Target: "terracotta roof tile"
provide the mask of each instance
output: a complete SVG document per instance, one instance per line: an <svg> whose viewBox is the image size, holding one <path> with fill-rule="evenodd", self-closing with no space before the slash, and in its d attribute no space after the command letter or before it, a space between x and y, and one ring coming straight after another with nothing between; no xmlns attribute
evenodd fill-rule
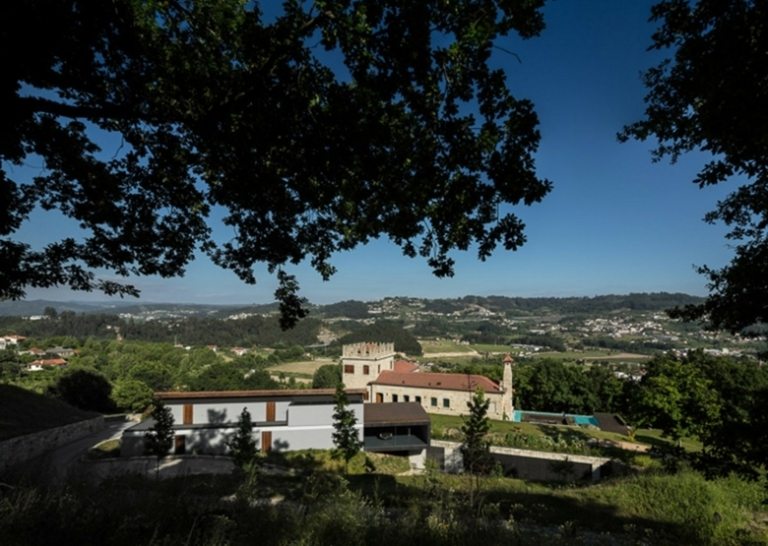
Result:
<svg viewBox="0 0 768 546"><path fill-rule="evenodd" d="M500 386L485 376L472 374L431 373L400 373L392 371L383 371L373 384L396 386L404 386L422 388L430 388L450 390L473 391L479 387L487 393L502 393Z"/></svg>
<svg viewBox="0 0 768 546"><path fill-rule="evenodd" d="M398 360L394 362L394 372L399 373L410 373L418 370L418 366L415 364L406 360Z"/></svg>
<svg viewBox="0 0 768 546"><path fill-rule="evenodd" d="M62 366L67 365L67 361L61 358L56 358L52 359L44 359L36 360L30 363L30 365L51 366Z"/></svg>

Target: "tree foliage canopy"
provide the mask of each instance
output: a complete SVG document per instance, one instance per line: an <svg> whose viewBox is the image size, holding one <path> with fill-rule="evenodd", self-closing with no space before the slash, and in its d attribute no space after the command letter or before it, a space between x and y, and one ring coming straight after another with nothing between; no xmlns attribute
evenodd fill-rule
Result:
<svg viewBox="0 0 768 546"><path fill-rule="evenodd" d="M492 67L491 55L497 42L513 32L526 39L542 31L541 0L454 2L439 1L285 2L277 13L264 13L261 3L236 0L111 0L99 2L40 0L2 3L0 45L4 60L0 98L5 113L0 141L0 298L20 298L27 288L60 285L115 294L137 294L133 285L97 278L98 268L122 275L178 276L198 251L253 284L255 263L265 263L280 279L277 295L287 322L303 314L296 281L282 267L308 259L324 279L333 274L331 255L385 235L409 256L423 256L439 277L454 273L450 250L474 247L483 260L499 245L512 251L524 243L523 222L513 213L500 214L500 204L531 204L544 198L551 184L535 175L533 155L540 140L532 102L512 96L503 71ZM77 221L87 234L81 239L67 237L37 249L13 237L34 209L59 212ZM30 181L16 178L15 167L36 156L46 167ZM225 241L214 236L211 218L215 212L234 235ZM113 140L114 147L101 149L101 142Z"/></svg>
<svg viewBox="0 0 768 546"><path fill-rule="evenodd" d="M693 181L701 187L721 183L734 176L747 181L724 199L704 218L709 222L723 222L731 228L727 238L736 241L735 255L728 265L717 271L704 266L699 270L709 277L710 296L704 304L687 306L676 314L688 318L707 317L713 327L737 331L759 322L768 322L768 131L768 4L758 0L664 0L653 7L652 18L661 24L653 36L652 50L670 50L673 56L645 73L645 83L649 90L645 118L626 127L620 138L659 139L654 158L669 156L673 161L684 153L699 149L713 156Z"/></svg>

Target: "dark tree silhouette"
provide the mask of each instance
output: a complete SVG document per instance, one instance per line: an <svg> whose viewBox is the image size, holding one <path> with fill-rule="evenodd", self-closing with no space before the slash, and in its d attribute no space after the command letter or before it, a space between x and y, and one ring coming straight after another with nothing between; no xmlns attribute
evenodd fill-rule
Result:
<svg viewBox="0 0 768 546"><path fill-rule="evenodd" d="M110 396L112 388L108 380L98 372L84 369L78 369L67 372L58 379L49 392L63 401L83 410L107 413L115 410L114 404Z"/></svg>
<svg viewBox="0 0 768 546"><path fill-rule="evenodd" d="M96 278L95 269L107 269L119 275L181 275L197 250L252 284L255 264L264 262L281 282L277 293L286 327L305 314L296 279L283 268L307 259L324 279L334 274L331 255L385 235L410 257L423 256L438 276L453 275L452 250L477 247L479 259L486 259L498 245L512 251L524 243L523 222L512 212L499 213L501 204L531 204L543 199L551 183L536 176L533 157L539 143L538 120L530 101L512 96L502 70L493 67L491 52L511 32L528 39L542 31L541 0L464 2L372 0L368 2L285 2L276 13L262 13L261 3L232 0L178 0L165 2L44 0L1 3L0 51L9 51L0 80L3 128L0 144L0 298L20 298L28 287L60 285L115 294L138 294L134 285ZM35 208L59 211L85 228L84 238L64 238L40 250L12 237ZM18 180L14 170L33 154L47 166L33 181ZM215 207L235 236L224 242L214 239L209 221ZM92 135L106 131L117 144L103 150Z"/></svg>
<svg viewBox="0 0 768 546"><path fill-rule="evenodd" d="M154 425L145 435L145 453L156 456L156 474L159 478L159 461L168 454L173 445L174 433L173 429L174 421L171 410L160 401L155 399L153 410L151 416L154 421Z"/></svg>
<svg viewBox="0 0 768 546"><path fill-rule="evenodd" d="M645 83L649 90L645 118L625 127L619 138L658 139L654 160L667 156L674 161L682 154L699 149L713 156L693 181L701 187L716 184L735 178L744 183L721 202L704 218L710 223L723 222L732 229L726 237L735 242L735 256L723 269L699 268L709 279L710 294L704 304L684 306L674 314L689 319L707 319L711 327L736 332L757 323L768 323L768 55L768 3L754 0L665 0L652 7L652 19L661 25L654 34L651 49L670 51L671 57L645 73Z"/></svg>

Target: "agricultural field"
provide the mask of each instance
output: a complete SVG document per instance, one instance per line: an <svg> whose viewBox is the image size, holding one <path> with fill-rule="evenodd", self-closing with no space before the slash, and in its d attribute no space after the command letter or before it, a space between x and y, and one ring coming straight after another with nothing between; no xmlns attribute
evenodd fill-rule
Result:
<svg viewBox="0 0 768 546"><path fill-rule="evenodd" d="M291 375L295 375L298 377L307 376L311 378L317 369L323 365L334 364L338 361L334 359L328 358L316 358L318 359L284 363L268 367L267 371L274 374L282 372Z"/></svg>
<svg viewBox="0 0 768 546"><path fill-rule="evenodd" d="M540 359L549 358L559 360L564 360L605 361L643 361L652 358L647 355L623 352L619 352L606 349L605 350L595 349L596 350L576 351L544 351L533 353L527 356L536 359Z"/></svg>
<svg viewBox="0 0 768 546"><path fill-rule="evenodd" d="M423 352L425 355L432 354L455 353L472 353L474 352L473 348L468 345L459 343L451 340L440 340L418 339L419 343L422 347Z"/></svg>

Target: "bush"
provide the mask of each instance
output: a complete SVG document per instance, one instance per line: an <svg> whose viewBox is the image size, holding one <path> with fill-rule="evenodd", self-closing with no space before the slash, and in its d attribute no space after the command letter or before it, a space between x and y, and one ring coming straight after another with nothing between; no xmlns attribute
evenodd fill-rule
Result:
<svg viewBox="0 0 768 546"><path fill-rule="evenodd" d="M153 397L153 392L151 388L141 381L134 379L121 379L116 382L112 394L112 398L117 406L121 409L134 412L142 412L151 404Z"/></svg>
<svg viewBox="0 0 768 546"><path fill-rule="evenodd" d="M736 544L742 542L751 511L760 509L763 491L760 484L747 482L735 477L708 481L700 474L690 470L677 474L649 473L631 477L609 489L605 500L632 516L668 524L683 542L694 544Z"/></svg>
<svg viewBox="0 0 768 546"><path fill-rule="evenodd" d="M55 384L47 390L49 394L77 408L88 411L95 411L103 413L108 413L115 410L115 406L110 396L112 387L105 377L98 372L85 369L76 369L67 372L59 378Z"/></svg>

